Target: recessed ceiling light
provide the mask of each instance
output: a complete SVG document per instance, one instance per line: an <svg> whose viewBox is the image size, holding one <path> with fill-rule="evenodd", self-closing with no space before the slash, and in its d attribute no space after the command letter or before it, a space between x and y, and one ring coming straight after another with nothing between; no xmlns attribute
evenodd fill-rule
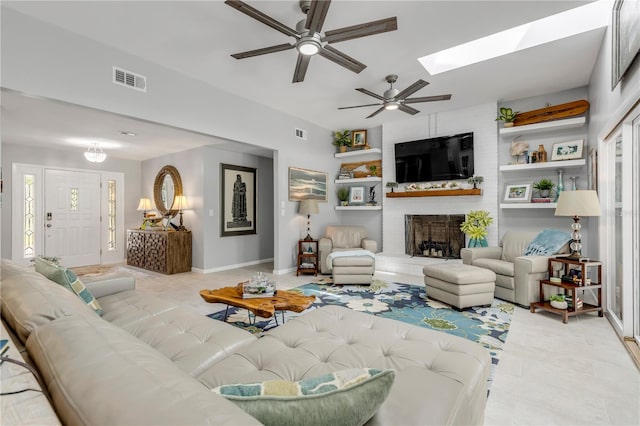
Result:
<svg viewBox="0 0 640 426"><path fill-rule="evenodd" d="M133 132L125 131L121 131L119 132L123 135L130 136L134 137L132 136L137 136L137 134Z"/></svg>
<svg viewBox="0 0 640 426"><path fill-rule="evenodd" d="M419 58L417 59L430 75L434 75L508 54L604 27L608 25L611 4L610 0L599 0L592 3L497 33L466 43Z"/></svg>

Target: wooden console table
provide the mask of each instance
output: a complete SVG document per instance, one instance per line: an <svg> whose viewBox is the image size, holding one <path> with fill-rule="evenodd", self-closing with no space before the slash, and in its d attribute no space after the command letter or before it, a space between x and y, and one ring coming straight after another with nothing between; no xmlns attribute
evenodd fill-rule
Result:
<svg viewBox="0 0 640 426"><path fill-rule="evenodd" d="M192 263L192 235L190 231L162 231L140 230L127 230L127 265L143 268L149 270L166 274L171 274L191 271Z"/></svg>

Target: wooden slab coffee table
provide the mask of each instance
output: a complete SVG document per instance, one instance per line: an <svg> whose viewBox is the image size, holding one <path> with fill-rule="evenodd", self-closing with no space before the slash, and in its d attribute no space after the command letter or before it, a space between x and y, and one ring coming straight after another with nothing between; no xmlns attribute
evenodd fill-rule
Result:
<svg viewBox="0 0 640 426"><path fill-rule="evenodd" d="M253 313L255 322L255 316L266 318L273 317L276 311L282 311L282 317L284 323L284 311L287 310L299 313L307 309L315 300L315 296L306 296L296 292L281 290L277 290L275 295L271 297L242 299L242 282L235 287L228 287L212 290L201 290L200 295L207 303L225 303L227 307L223 321L226 321L229 306L244 308ZM276 316L276 324L279 323ZM251 315L249 319L251 323Z"/></svg>

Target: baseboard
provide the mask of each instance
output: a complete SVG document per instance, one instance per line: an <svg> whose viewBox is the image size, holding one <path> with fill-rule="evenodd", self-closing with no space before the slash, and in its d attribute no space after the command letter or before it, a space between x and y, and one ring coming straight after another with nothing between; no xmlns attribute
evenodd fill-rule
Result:
<svg viewBox="0 0 640 426"><path fill-rule="evenodd" d="M251 266L264 263L273 262L274 258L269 258L267 259L263 259L247 262L237 264L225 265L220 267L205 269L192 268L192 272L199 272L205 274L220 272L228 270Z"/></svg>
<svg viewBox="0 0 640 426"><path fill-rule="evenodd" d="M272 271L273 275L284 275L293 272L294 272L298 269L295 267L290 267L292 268L281 269L277 270L275 269Z"/></svg>

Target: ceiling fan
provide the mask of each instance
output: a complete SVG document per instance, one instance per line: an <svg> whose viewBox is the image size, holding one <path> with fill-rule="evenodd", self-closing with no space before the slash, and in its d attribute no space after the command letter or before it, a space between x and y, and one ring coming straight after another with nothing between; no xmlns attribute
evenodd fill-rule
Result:
<svg viewBox="0 0 640 426"><path fill-rule="evenodd" d="M353 106L345 107L340 107L337 109L347 109L371 106L381 105L383 106L365 118L371 118L385 110L393 110L398 109L409 114L414 115L421 111L407 105L407 104L447 100L451 99L451 94L423 97L409 98L407 97L430 84L420 79L402 91L394 88L393 85L397 80L398 76L393 74L386 76L385 80L390 84L390 88L381 96L363 88L354 89L360 92L366 94L382 101L382 103L377 103Z"/></svg>
<svg viewBox="0 0 640 426"><path fill-rule="evenodd" d="M364 64L334 48L330 44L390 31L397 30L397 17L388 18L333 30L321 32L330 4L330 0L300 0L301 11L308 16L298 23L295 30L285 25L243 2L239 0L226 0L225 3L252 18L284 34L296 38L295 42L282 44L234 54L230 55L237 59L242 59L296 48L299 52L292 83L303 82L311 57L317 54L338 64L358 74L367 67Z"/></svg>

